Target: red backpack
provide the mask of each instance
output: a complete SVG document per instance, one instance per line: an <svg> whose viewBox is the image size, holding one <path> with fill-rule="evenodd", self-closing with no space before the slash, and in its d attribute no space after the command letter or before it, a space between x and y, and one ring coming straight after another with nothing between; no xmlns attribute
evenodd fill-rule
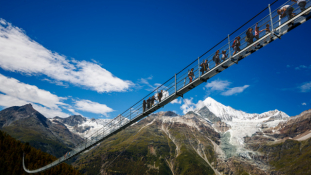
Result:
<svg viewBox="0 0 311 175"><path fill-rule="evenodd" d="M234 48L236 41L235 39L231 47Z"/></svg>

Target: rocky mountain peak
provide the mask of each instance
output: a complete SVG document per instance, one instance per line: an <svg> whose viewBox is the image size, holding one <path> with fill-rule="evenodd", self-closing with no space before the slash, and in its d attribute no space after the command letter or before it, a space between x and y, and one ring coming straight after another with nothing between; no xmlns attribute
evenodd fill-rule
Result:
<svg viewBox="0 0 311 175"><path fill-rule="evenodd" d="M27 104L16 108L14 107L11 107L11 110L13 108L13 109L17 109L17 111L21 112L25 111L23 112L30 114L34 112L37 112L33 107L31 104ZM6 108L9 109L10 109L10 108Z"/></svg>
<svg viewBox="0 0 311 175"><path fill-rule="evenodd" d="M174 117L179 115L174 112L170 111L162 111L158 113L155 115L160 116L167 116Z"/></svg>
<svg viewBox="0 0 311 175"><path fill-rule="evenodd" d="M73 126L81 124L87 120L86 118L80 115L73 115L66 118L63 118L61 119L62 123L66 124L70 126Z"/></svg>
<svg viewBox="0 0 311 175"><path fill-rule="evenodd" d="M26 118L33 117L40 120L42 123L42 124L46 125L46 118L41 114L34 109L31 104L27 104L23 106L15 106L7 108L1 111L0 112L0 128L6 126L8 126L15 121Z"/></svg>
<svg viewBox="0 0 311 175"><path fill-rule="evenodd" d="M204 111L204 113L208 112L209 113L213 113L214 115L222 120L227 121L232 121L232 119L252 120L253 119L267 118L274 117L271 119L275 119L279 120L281 119L285 120L289 118L289 116L283 112L275 109L261 114L253 113L247 113L240 110L233 109L232 107L223 105L212 98L208 97L203 101L199 102L197 106L197 109L195 109L195 112L199 113L199 111Z"/></svg>

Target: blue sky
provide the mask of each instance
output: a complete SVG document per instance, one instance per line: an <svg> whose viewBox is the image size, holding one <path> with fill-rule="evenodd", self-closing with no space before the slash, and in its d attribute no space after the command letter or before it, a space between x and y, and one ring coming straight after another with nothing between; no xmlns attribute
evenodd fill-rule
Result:
<svg viewBox="0 0 311 175"><path fill-rule="evenodd" d="M1 108L28 103L33 103L34 107L48 117L58 115L64 117L74 114L81 114L87 117L104 117L113 118L128 108L150 92L150 88L165 81L221 40L273 1L263 0L257 3L245 0L235 1L142 1L94 1L90 2L80 1L15 1L1 0L0 5L1 30L0 55L0 104ZM307 22L283 37L241 61L238 65L234 65L188 93L184 96L188 103L193 105L209 96L222 104L251 113L260 113L276 109L283 111L292 117L311 107L311 82L310 78L311 68L311 60L309 55L311 35L310 31L311 23ZM179 99L179 103L171 104L160 110L173 110L182 115L184 102ZM283 1L274 4L273 9L281 5Z"/></svg>

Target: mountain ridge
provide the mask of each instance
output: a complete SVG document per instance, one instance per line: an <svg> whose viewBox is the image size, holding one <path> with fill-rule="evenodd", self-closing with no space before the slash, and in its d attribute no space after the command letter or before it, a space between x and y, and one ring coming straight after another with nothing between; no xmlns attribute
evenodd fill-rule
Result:
<svg viewBox="0 0 311 175"><path fill-rule="evenodd" d="M33 108L31 104L25 105L20 107L16 106L4 109L5 110L0 111L0 129L6 132L15 138L24 142L28 142L32 146L43 151L56 156L61 156L67 151L74 147L78 143L82 141L82 138L70 132L63 124L59 123L53 123Z"/></svg>

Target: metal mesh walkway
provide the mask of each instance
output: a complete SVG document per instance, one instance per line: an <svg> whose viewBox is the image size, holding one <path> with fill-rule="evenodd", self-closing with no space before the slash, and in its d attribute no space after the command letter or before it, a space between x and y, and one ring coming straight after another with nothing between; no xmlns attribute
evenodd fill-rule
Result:
<svg viewBox="0 0 311 175"><path fill-rule="evenodd" d="M252 43L245 43L246 31L242 31L240 35L233 35L236 31L229 35L225 41L224 40L219 43L190 64L185 68L176 74L141 100L119 115L106 125L74 148L70 153L65 155L53 162L41 168L34 170L28 170L25 165L23 156L23 168L28 173L38 173L53 167L91 148L111 136L117 133L145 117L179 97L181 97L187 92L231 66L265 46L307 21L311 18L311 14L307 13L311 11L311 2L308 0L306 6L306 10L301 11L297 4L289 0L280 7L275 9L274 11L271 11L270 5L260 13L258 15L268 11L267 15L257 22L260 30L267 28L267 23L269 26L270 32L261 32L258 39ZM289 5L293 7L295 16L290 19L286 17L281 19L276 11L285 5ZM234 53L232 46L234 40L229 37L234 38L240 37L240 52ZM154 97L154 105L148 107L144 110L143 105L143 101L153 97ZM217 50L219 50L220 62L216 65L212 58ZM188 71L193 69L193 78L191 82L188 75ZM227 58L221 59L222 51L226 51ZM207 63L206 70L200 68L203 62ZM160 100L158 95L162 91L163 96ZM255 24L249 27L254 28ZM218 47L221 43L224 46ZM211 54L207 56L203 59L206 54ZM250 21L255 18L253 17Z"/></svg>

